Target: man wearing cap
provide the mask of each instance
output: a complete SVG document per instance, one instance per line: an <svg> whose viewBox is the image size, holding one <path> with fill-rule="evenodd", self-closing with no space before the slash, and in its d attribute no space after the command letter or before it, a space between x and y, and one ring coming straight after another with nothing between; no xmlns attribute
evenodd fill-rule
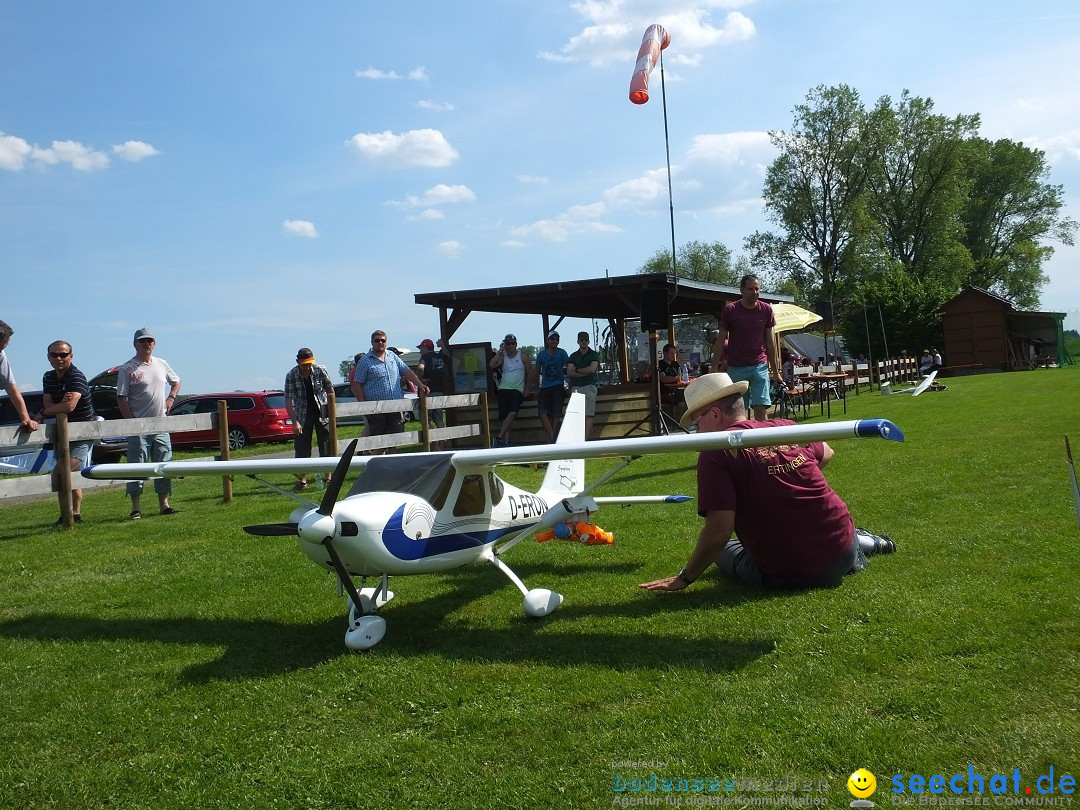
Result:
<svg viewBox="0 0 1080 810"><path fill-rule="evenodd" d="M783 384L774 338L775 317L771 305L759 300L761 288L759 279L753 275L745 275L740 282L741 298L726 305L720 317L718 332L714 341L712 371L727 371L734 381L748 381L747 405L752 405L756 419L765 420L771 402L769 387L770 374L778 384Z"/></svg>
<svg viewBox="0 0 1080 810"><path fill-rule="evenodd" d="M434 341L425 338L417 347L421 352L421 358L416 370L417 375L428 387L430 395L444 396L452 392L450 377L452 366L450 356L445 351L441 337L439 343L439 351L436 351ZM444 409L428 409L428 416L438 429L444 427ZM434 450L443 450L443 441L431 442Z"/></svg>
<svg viewBox="0 0 1080 810"><path fill-rule="evenodd" d="M493 442L493 447L508 446L511 427L526 396L532 394L535 389L532 382L532 366L531 359L527 353L518 350L518 342L515 334L507 334L499 345L499 349L489 362L489 369L500 372L497 387L498 415L500 426L499 431Z"/></svg>
<svg viewBox="0 0 1080 810"><path fill-rule="evenodd" d="M329 433L329 417L327 411L329 392L333 390L333 384L326 367L315 362L311 348L303 347L297 353L296 364L287 374L284 388L286 409L292 421L294 438L294 457L299 458L311 458L311 435L315 432L320 458L332 455ZM307 473L300 473L295 488L298 492L308 487Z"/></svg>
<svg viewBox="0 0 1080 810"><path fill-rule="evenodd" d="M806 444L702 451L698 460L698 509L705 522L691 556L678 575L640 585L649 590L681 590L694 582L714 563L726 574L744 583L768 588L801 589L838 586L844 575L865 569L867 554L894 552L892 540L855 528L849 509L823 477L822 470L834 453L824 441ZM725 373L711 373L695 379L686 389L687 411L680 423L684 428L695 422L700 433L796 424L782 419L763 422L747 420L743 398L749 384L745 381L735 382Z"/></svg>
<svg viewBox="0 0 1080 810"><path fill-rule="evenodd" d="M544 348L537 353L534 366L538 390L538 410L541 422L548 436L548 442L555 442L561 418L565 388L564 383L566 366L569 360L567 353L559 347L560 337L558 331L552 330L547 335Z"/></svg>
<svg viewBox="0 0 1080 810"><path fill-rule="evenodd" d="M135 356L120 367L117 380L117 405L124 418L143 418L164 417L173 405L181 384L180 379L164 359L151 356L157 344L153 332L148 328L140 328L134 335ZM170 434L166 432L127 437L127 461L132 463L171 461L172 453ZM170 515L177 511L168 504L173 485L170 478L155 478L154 483L161 514ZM144 482L140 480L127 482L126 490L132 501L131 520L141 519L141 498Z"/></svg>
<svg viewBox="0 0 1080 810"><path fill-rule="evenodd" d="M351 388L358 402L384 400L399 400L404 398L401 381L403 377L417 388L418 392L428 393L428 388L401 359L396 350L387 351L387 334L382 330L375 330L371 336L371 349L357 364L353 377ZM367 417L369 434L373 436L404 433L404 424L400 410L396 412L371 414ZM372 451L378 454L389 452L390 448Z"/></svg>

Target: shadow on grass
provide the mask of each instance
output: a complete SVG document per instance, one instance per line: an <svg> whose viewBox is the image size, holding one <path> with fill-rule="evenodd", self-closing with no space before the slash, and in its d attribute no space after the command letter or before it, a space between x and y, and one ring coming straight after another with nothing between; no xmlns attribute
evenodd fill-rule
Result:
<svg viewBox="0 0 1080 810"><path fill-rule="evenodd" d="M744 601L748 595L736 593L671 594L662 602L646 594L616 604L565 606L546 619L529 619L518 613L488 621L492 611L467 622L451 616L465 605L510 585L499 577L469 576L444 594L399 605L392 603L383 613L389 624L387 638L370 655L391 654L408 658L436 656L473 663L530 663L558 667L599 666L620 671L690 667L713 673L733 672L774 651L775 641L768 638L752 639L690 638L685 635L642 632L589 632L582 618L647 617L663 612L719 607ZM225 648L221 657L179 671L180 684L198 684L212 681L261 678L311 668L349 654L343 645L344 617L304 624L245 619L161 618L101 618L42 613L0 622L0 637L47 642L136 642ZM603 620L592 623L610 628Z"/></svg>

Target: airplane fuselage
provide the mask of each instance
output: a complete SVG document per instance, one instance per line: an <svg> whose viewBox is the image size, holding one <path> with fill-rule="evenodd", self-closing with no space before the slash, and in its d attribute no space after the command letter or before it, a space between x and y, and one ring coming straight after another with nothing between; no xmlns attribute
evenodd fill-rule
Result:
<svg viewBox="0 0 1080 810"><path fill-rule="evenodd" d="M472 482L467 478L452 490L439 510L423 497L401 492L366 492L348 496L337 503L332 512L337 525L333 543L348 572L356 576L420 574L456 568L485 559L493 544L505 536L537 523L550 506L542 496L524 491L491 475ZM333 571L331 559L319 535L300 531L300 544L303 551L314 563ZM291 519L303 526L305 515L312 515L315 510L301 509L294 512Z"/></svg>

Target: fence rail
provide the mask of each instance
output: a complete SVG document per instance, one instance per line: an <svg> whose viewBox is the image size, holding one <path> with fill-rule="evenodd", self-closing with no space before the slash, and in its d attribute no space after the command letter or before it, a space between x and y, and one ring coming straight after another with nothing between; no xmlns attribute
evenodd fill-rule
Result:
<svg viewBox="0 0 1080 810"><path fill-rule="evenodd" d="M84 490L118 486L124 483L113 480L92 480L70 473L69 442L162 433L173 433L218 429L221 460L229 459L228 430L228 412L224 401L219 401L218 413L71 423L64 413L32 433L20 427L0 427L0 454L10 455L38 450L49 444L55 445L60 492L66 492L67 510L61 506L61 517L67 526L72 525L70 509L70 491L75 488ZM469 438L487 433L485 425L469 424L432 429L426 416L430 409L474 408L486 402L486 393L420 398L421 430L397 434L361 437L358 442L358 452L376 451L400 446L422 444L429 450L432 442ZM418 400L385 400L337 405L331 398L330 409L333 440L339 454L348 443L336 440L336 423L340 418L415 410ZM8 499L45 495L52 492L52 476L29 475L0 481L0 503ZM223 498L227 503L232 497L232 477L223 476Z"/></svg>

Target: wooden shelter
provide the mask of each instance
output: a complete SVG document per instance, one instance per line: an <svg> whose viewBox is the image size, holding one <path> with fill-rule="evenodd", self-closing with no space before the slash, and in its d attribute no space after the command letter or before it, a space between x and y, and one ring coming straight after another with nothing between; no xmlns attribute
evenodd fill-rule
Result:
<svg viewBox="0 0 1080 810"><path fill-rule="evenodd" d="M567 317L603 320L610 326L617 346L622 346L621 356L613 358L617 364L619 384L600 390L593 438L621 436L637 422L647 420L651 410L658 407L658 393L653 385L634 385L627 350L627 321L640 321L642 330L650 333L650 355L655 358L657 330L666 330L674 343L674 318L701 315L718 317L726 303L741 297L737 287L680 279L668 273L653 273L481 289L420 293L414 296L415 303L439 308L440 334L445 344L454 347L453 336L472 312L535 314L541 317L540 336L555 328ZM541 430L538 436L529 423L535 408L523 409L514 428L514 436L524 441L545 441ZM482 356L470 361L478 377L482 358L491 359L491 344L485 344ZM764 294L761 299L770 302L792 302L792 297ZM481 371L486 374L486 360Z"/></svg>
<svg viewBox="0 0 1080 810"><path fill-rule="evenodd" d="M1074 361L1065 349L1063 331L1064 313L1018 311L1007 299L980 288L970 285L943 305L942 320L944 339L944 363L947 369L960 367L982 372L1027 369L1053 364L1060 366Z"/></svg>

